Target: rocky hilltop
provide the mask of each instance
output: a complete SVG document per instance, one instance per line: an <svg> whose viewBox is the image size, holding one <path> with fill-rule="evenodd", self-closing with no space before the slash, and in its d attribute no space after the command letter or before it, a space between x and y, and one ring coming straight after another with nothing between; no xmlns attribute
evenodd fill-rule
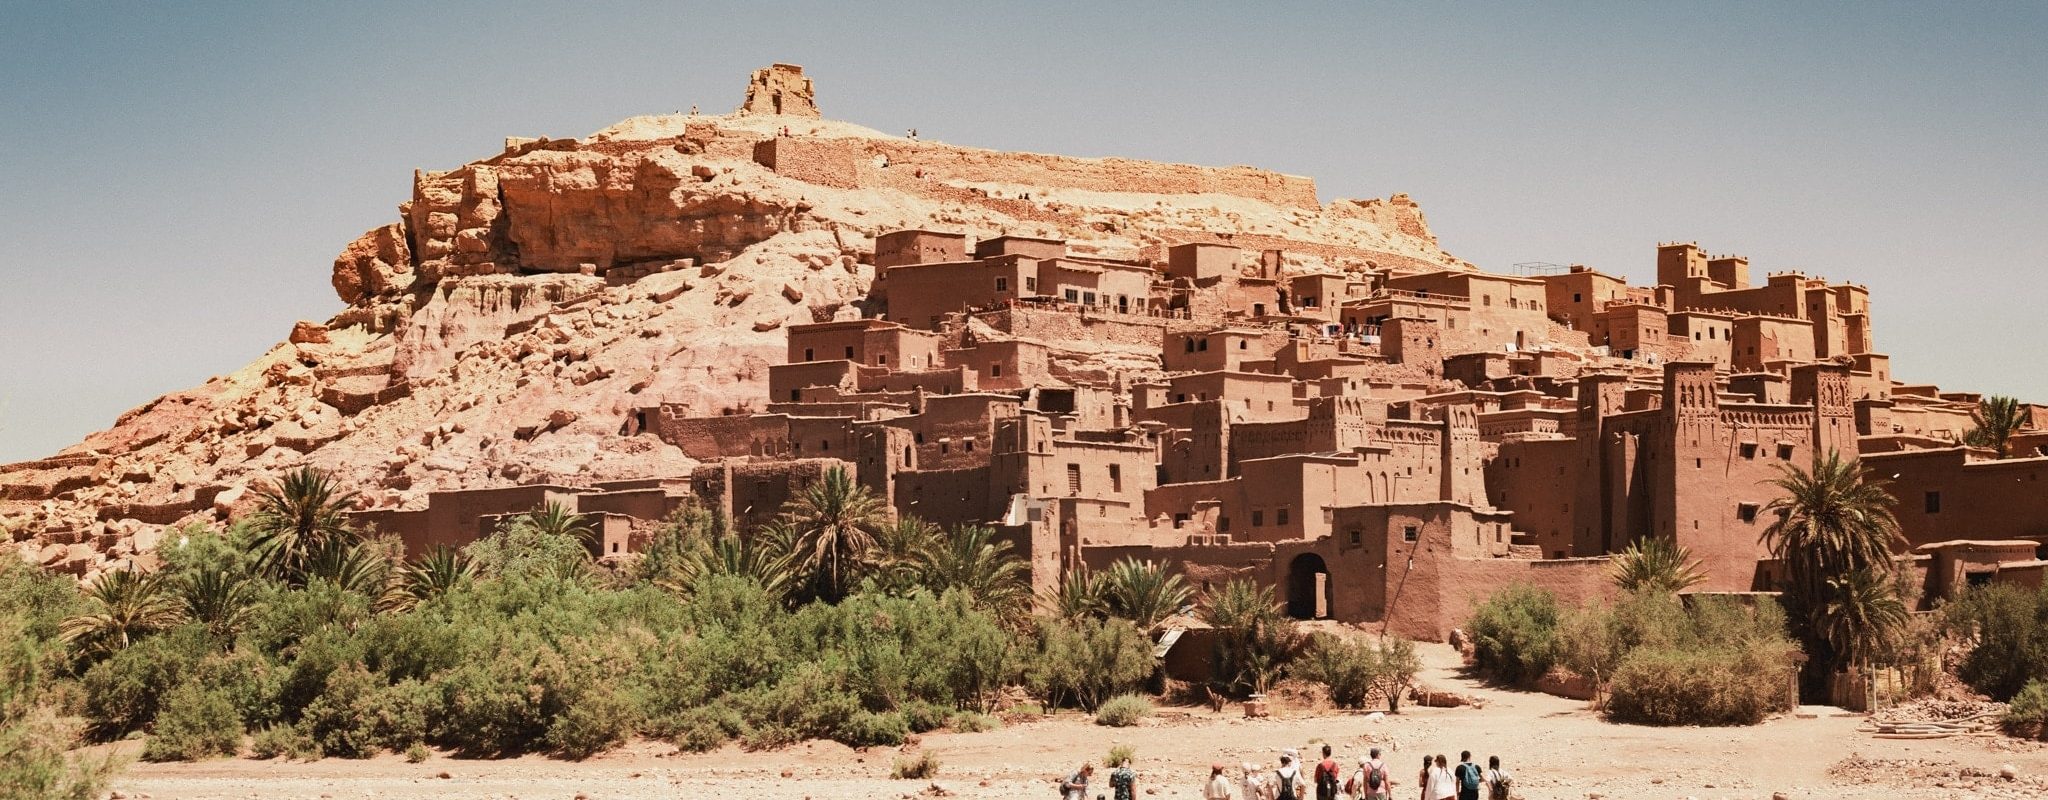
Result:
<svg viewBox="0 0 2048 800"><path fill-rule="evenodd" d="M778 65L755 73L737 113L634 117L580 139L508 139L503 151L447 171L417 171L395 218L344 246L329 275L344 308L325 323L301 322L285 340L237 371L145 403L80 443L46 459L0 466L0 520L25 558L81 576L149 555L167 526L222 520L251 504L251 487L300 464L333 470L372 507L417 508L428 491L539 482L578 482L675 474L694 462L653 436L630 435L633 411L668 401L702 414L749 411L764 394L767 366L782 359L782 325L861 316L873 276L873 238L883 231L911 228L1066 239L1077 254L1159 261L1167 245L1225 240L1249 250L1281 248L1292 266L1343 270L1471 268L1440 249L1418 206L1406 197L1320 202L1311 179L1255 169L994 151L894 136L819 116L810 80L796 66Z"/></svg>

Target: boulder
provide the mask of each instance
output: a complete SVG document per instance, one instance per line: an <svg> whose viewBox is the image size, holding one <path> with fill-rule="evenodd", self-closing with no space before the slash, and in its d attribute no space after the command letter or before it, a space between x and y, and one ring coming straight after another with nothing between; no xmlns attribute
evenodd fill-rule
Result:
<svg viewBox="0 0 2048 800"><path fill-rule="evenodd" d="M393 295L409 289L414 279L413 263L403 223L393 223L367 231L347 246L334 262L331 283L337 294L343 301L352 305L372 296Z"/></svg>
<svg viewBox="0 0 2048 800"><path fill-rule="evenodd" d="M329 342L328 329L325 325L309 321L302 320L296 322L289 336L289 341L294 344L323 344Z"/></svg>

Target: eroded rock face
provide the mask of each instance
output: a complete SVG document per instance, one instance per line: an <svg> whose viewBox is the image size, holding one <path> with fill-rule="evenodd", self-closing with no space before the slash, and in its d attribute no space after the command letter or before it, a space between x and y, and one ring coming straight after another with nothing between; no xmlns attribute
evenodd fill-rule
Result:
<svg viewBox="0 0 2048 800"><path fill-rule="evenodd" d="M334 262L331 281L336 293L345 303L356 304L371 296L396 295L410 288L415 278L410 249L402 222L372 228L347 246Z"/></svg>
<svg viewBox="0 0 2048 800"><path fill-rule="evenodd" d="M0 521L22 554L84 577L113 565L150 562L149 546L167 526L219 522L250 506L255 490L286 470L307 464L329 470L376 507L419 507L431 491L547 481L573 483L684 473L695 463L655 437L620 435L639 410L671 402L699 415L759 410L769 366L784 359L786 325L858 317L873 278L873 237L911 227L1068 239L1075 253L1142 259L1168 244L1230 234L1239 246L1283 248L1306 267L1355 270L1376 263L1428 268L1466 268L1439 249L1418 208L1405 197L1317 204L1311 180L1255 170L1004 153L902 139L820 118L801 70L772 67L756 74L743 115L637 117L581 140L510 139L505 151L449 171L420 171L397 219L366 232L341 250L330 279L345 308L325 323L296 325L277 346L237 371L148 403L52 459L0 466Z"/></svg>

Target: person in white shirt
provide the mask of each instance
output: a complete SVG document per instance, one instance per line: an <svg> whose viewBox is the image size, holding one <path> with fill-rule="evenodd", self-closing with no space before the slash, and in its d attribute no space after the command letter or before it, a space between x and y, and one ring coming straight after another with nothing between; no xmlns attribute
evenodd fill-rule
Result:
<svg viewBox="0 0 2048 800"><path fill-rule="evenodd" d="M1263 800L1265 793L1265 781L1262 765L1246 762L1241 765L1243 770L1242 783L1242 800Z"/></svg>
<svg viewBox="0 0 2048 800"><path fill-rule="evenodd" d="M1222 763L1212 764L1212 771L1211 776L1204 788L1203 796L1204 800L1231 800L1231 783L1225 773L1225 768Z"/></svg>
<svg viewBox="0 0 2048 800"><path fill-rule="evenodd" d="M1484 777L1485 784L1488 790L1488 800L1511 800L1513 779L1509 772L1501 766L1500 758L1496 756L1489 756L1489 766Z"/></svg>
<svg viewBox="0 0 2048 800"><path fill-rule="evenodd" d="M1457 796L1457 784L1448 767L1448 759L1440 754L1434 757L1434 764L1428 773L1426 799L1431 800L1450 800Z"/></svg>

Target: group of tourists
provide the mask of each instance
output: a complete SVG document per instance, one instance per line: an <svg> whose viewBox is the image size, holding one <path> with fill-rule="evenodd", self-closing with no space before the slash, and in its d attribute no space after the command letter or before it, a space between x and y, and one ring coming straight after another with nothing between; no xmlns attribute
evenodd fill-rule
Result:
<svg viewBox="0 0 2048 800"><path fill-rule="evenodd" d="M1305 776L1302 771L1298 751L1291 749L1282 752L1277 769L1269 771L1257 764L1246 762L1234 781L1223 764L1214 764L1202 795L1205 800L1310 800L1396 800L1397 782L1377 747L1357 760L1356 768L1347 772L1334 757L1331 745L1321 746L1322 760ZM1491 756L1485 769L1473 762L1471 751L1464 751L1458 764L1450 765L1445 755L1425 756L1415 782L1421 800L1511 800L1514 780L1497 756ZM1138 778L1127 757L1111 771L1108 782L1113 800L1136 800ZM1088 800L1088 784L1094 772L1094 764L1084 764L1060 785L1062 800Z"/></svg>

